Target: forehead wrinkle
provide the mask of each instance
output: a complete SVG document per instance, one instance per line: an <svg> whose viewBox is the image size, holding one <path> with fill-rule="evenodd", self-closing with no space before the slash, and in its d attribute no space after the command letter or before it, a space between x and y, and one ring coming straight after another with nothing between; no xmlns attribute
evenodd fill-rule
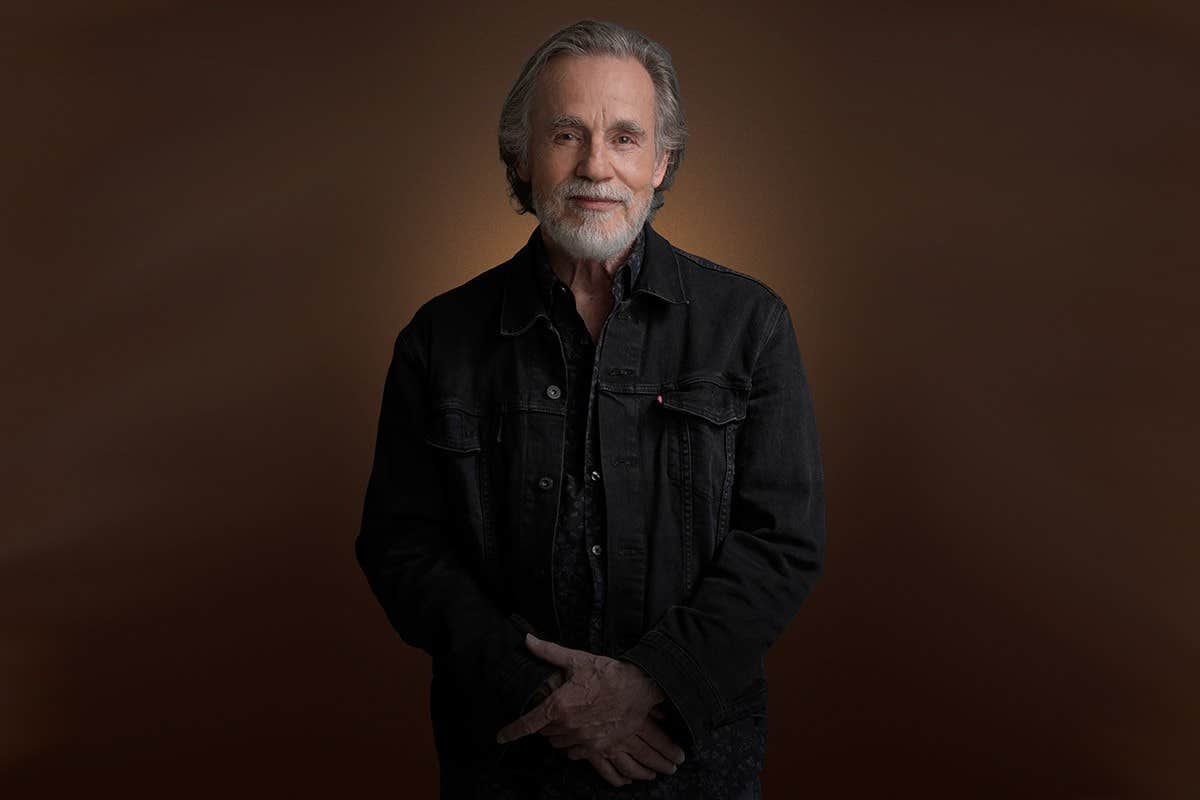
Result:
<svg viewBox="0 0 1200 800"><path fill-rule="evenodd" d="M653 123L655 92L649 74L632 58L617 58L610 56L559 56L550 61L539 77L534 93L535 115L548 119L547 129L552 129L559 118L573 118L577 121L566 124L587 128L580 116L572 111L581 105L589 108L599 106L601 118L615 116L619 119L609 126L609 130L624 129L645 135ZM583 80L580 74L572 70L572 65L581 60L591 61L600 60L617 62L624 66L631 62L636 65L637 77L632 79L628 70L601 71L600 79ZM651 116L646 125L639 123L637 119L647 88Z"/></svg>

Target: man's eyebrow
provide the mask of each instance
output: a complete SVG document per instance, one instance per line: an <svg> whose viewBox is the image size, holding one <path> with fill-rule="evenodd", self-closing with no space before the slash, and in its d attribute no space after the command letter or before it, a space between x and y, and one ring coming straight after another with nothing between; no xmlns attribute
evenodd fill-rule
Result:
<svg viewBox="0 0 1200 800"><path fill-rule="evenodd" d="M561 115L552 119L547 126L549 130L554 130L562 128L575 127L581 128L585 127L583 120L580 117L571 115Z"/></svg>
<svg viewBox="0 0 1200 800"><path fill-rule="evenodd" d="M618 119L610 129L616 131L618 130L640 136L646 135L645 129L633 120L627 119Z"/></svg>
<svg viewBox="0 0 1200 800"><path fill-rule="evenodd" d="M549 130L558 130L564 128L587 128L584 122L579 116L569 115L559 115L551 120L547 126ZM628 119L618 119L610 126L609 131L621 131L640 136L646 135L646 130L634 120Z"/></svg>

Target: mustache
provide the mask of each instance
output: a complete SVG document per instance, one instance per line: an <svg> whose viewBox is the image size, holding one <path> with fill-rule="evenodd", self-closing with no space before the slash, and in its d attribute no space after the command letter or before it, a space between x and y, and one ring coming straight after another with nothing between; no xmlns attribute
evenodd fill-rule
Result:
<svg viewBox="0 0 1200 800"><path fill-rule="evenodd" d="M568 183L556 188L554 194L558 200L565 201L575 197L597 200L604 200L615 201L627 204L631 198L630 193L620 191L614 188L610 189L584 185L579 183Z"/></svg>

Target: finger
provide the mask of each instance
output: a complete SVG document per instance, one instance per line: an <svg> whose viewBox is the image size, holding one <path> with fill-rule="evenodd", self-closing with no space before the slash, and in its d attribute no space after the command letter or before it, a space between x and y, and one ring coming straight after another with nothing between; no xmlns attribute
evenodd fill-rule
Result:
<svg viewBox="0 0 1200 800"><path fill-rule="evenodd" d="M658 751L642 739L640 735L635 734L623 743L629 755L648 768L655 770L659 773L672 774L677 771L677 765L673 760Z"/></svg>
<svg viewBox="0 0 1200 800"><path fill-rule="evenodd" d="M678 764L685 760L685 753L682 747L678 744L658 725L653 720L646 718L637 732L647 743L665 756Z"/></svg>
<svg viewBox="0 0 1200 800"><path fill-rule="evenodd" d="M573 747L577 745L585 744L585 740L573 733L565 733L550 736L546 736L548 743L552 746L558 749Z"/></svg>
<svg viewBox="0 0 1200 800"><path fill-rule="evenodd" d="M578 726L569 726L565 718L550 723L539 730L541 734L548 737L555 736L575 736L579 743L585 743L588 737L584 735L585 729Z"/></svg>
<svg viewBox="0 0 1200 800"><path fill-rule="evenodd" d="M557 708L551 700L547 699L523 716L501 729L497 734L496 741L502 744L522 737L540 730L553 721L557 713Z"/></svg>
<svg viewBox="0 0 1200 800"><path fill-rule="evenodd" d="M567 727L560 721L555 721L548 724L539 731L544 735L565 735L574 732L573 729Z"/></svg>
<svg viewBox="0 0 1200 800"><path fill-rule="evenodd" d="M564 707L558 710L555 720L540 729L539 733L549 741L567 742L567 746L578 745L589 746L598 752L603 752L603 745L620 740L620 737L605 736L605 731L610 729L610 726L580 721L572 716L572 709Z"/></svg>
<svg viewBox="0 0 1200 800"><path fill-rule="evenodd" d="M622 786L632 782L632 780L622 777L612 765L604 756L597 754L593 754L587 758L600 775L609 783L614 786Z"/></svg>
<svg viewBox="0 0 1200 800"><path fill-rule="evenodd" d="M677 744L652 720L647 719L638 732L642 739L661 754L675 763L680 765L686 759L683 749Z"/></svg>
<svg viewBox="0 0 1200 800"><path fill-rule="evenodd" d="M572 665L579 651L561 646L555 643L539 639L532 634L526 633L526 640L527 647L535 655L551 663L561 667L567 667Z"/></svg>
<svg viewBox="0 0 1200 800"><path fill-rule="evenodd" d="M631 779L648 780L654 779L658 773L640 763L626 752L619 750L608 754L608 759L623 776Z"/></svg>

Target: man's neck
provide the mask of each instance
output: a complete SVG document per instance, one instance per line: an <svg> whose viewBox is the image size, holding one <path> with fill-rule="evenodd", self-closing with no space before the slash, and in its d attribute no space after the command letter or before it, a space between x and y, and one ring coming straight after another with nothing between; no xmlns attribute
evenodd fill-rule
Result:
<svg viewBox="0 0 1200 800"><path fill-rule="evenodd" d="M605 295L609 293L617 271L628 259L636 243L636 238L618 254L608 259L598 260L575 257L567 252L542 230L542 240L546 250L549 264L554 273L577 295L591 296L600 294Z"/></svg>

